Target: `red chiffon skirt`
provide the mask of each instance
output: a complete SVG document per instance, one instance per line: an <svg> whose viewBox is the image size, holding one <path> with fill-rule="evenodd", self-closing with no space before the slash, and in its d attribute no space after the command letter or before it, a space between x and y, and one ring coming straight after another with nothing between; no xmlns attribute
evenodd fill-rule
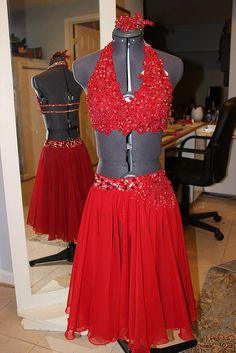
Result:
<svg viewBox="0 0 236 353"><path fill-rule="evenodd" d="M186 253L185 243L179 210L173 191L164 171L159 171L151 174L132 178L121 179L107 178L96 174L95 183L89 193L84 210L79 233L79 244L76 249L70 285L66 312L69 314L67 330L65 334L66 338L74 339L74 332L88 331L88 339L95 344L105 344L120 339L127 340L133 353L148 353L151 346L168 342L167 329L179 329L179 336L185 340L192 339L191 322L196 317L195 304Z"/></svg>
<svg viewBox="0 0 236 353"><path fill-rule="evenodd" d="M27 223L32 226L35 232L39 234L48 234L48 240L53 240L57 238L67 242L73 242L77 240L78 232L79 227L83 210L88 192L94 181L94 174L89 156L86 148L81 139L65 141L46 141L41 153L36 177L33 190L28 214Z"/></svg>

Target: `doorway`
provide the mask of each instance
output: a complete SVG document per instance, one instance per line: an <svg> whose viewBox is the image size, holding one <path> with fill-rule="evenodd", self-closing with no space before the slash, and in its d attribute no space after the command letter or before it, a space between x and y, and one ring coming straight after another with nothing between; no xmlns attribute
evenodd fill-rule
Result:
<svg viewBox="0 0 236 353"><path fill-rule="evenodd" d="M99 23L98 16L96 19L96 14L90 17L86 16L86 19L84 16L80 17L69 18L65 20L65 42L67 46L69 52L70 58L70 67L72 67L73 61L79 58L90 54L100 49L100 36ZM96 146L95 135L88 117L88 113L86 101L86 96L84 91L81 96L80 103L80 135L86 146L93 166L95 168L98 162L98 159L96 151Z"/></svg>

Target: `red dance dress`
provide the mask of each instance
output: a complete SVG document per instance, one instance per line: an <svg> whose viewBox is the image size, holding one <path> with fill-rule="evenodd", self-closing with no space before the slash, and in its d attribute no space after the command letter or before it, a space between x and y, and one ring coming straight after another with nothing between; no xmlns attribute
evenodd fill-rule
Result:
<svg viewBox="0 0 236 353"><path fill-rule="evenodd" d="M179 336L185 340L192 339L191 321L195 319L196 311L186 252L183 230L177 202L170 183L163 169L150 174L125 178L109 178L96 173L95 182L90 191L86 202L79 232L80 242L76 249L66 310L69 315L66 338L74 339L74 332L88 331L88 339L95 344L105 344L118 339L126 339L133 353L148 353L151 346L168 342L167 329L179 329ZM124 135L135 130L141 134L150 131L160 131L165 128L172 97L172 86L163 69L163 62L149 45L145 45L144 71L140 88L129 103L124 100L117 81L112 56L112 45L108 44L103 50L88 84L88 108L93 127L107 134L114 129L122 131Z"/></svg>
<svg viewBox="0 0 236 353"><path fill-rule="evenodd" d="M63 141L47 140L44 145L41 153L32 195L27 220L27 224L31 225L37 234L48 234L48 240L60 239L66 242L76 242L81 218L87 195L94 181L94 174L86 147L81 138Z"/></svg>

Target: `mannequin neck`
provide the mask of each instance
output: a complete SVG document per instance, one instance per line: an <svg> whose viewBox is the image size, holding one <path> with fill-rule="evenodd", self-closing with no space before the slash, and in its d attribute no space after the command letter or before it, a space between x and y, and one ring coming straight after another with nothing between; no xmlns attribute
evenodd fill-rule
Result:
<svg viewBox="0 0 236 353"><path fill-rule="evenodd" d="M112 37L113 41L117 41L123 43L127 42L128 38L130 41L131 42L135 43L138 42L143 41L143 31L141 30L128 30L127 32L123 32L122 30L115 28L112 33Z"/></svg>
<svg viewBox="0 0 236 353"><path fill-rule="evenodd" d="M118 29L114 29L112 39L112 44L115 54L117 54L121 55L126 53L128 42L130 45L130 50L138 54L139 52L142 53L143 51L143 43L144 45L143 36L143 31L137 30L130 30L126 32L124 32Z"/></svg>

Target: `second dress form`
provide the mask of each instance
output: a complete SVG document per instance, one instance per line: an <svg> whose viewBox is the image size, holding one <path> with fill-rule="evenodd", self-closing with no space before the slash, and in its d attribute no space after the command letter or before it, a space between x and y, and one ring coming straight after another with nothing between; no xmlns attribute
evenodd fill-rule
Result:
<svg viewBox="0 0 236 353"><path fill-rule="evenodd" d="M86 148L79 136L78 117L79 102L81 93L81 88L74 79L72 72L68 69L65 57L60 53L56 53L51 60L48 70L32 78L32 84L37 96L38 102L44 119L47 135L41 154L27 219L27 223L31 225L37 234L48 234L48 240L60 239L69 244L66 249L57 254L29 261L31 266L35 264L65 260L72 261L74 255L80 221L87 194L93 182L94 174L89 156Z"/></svg>

